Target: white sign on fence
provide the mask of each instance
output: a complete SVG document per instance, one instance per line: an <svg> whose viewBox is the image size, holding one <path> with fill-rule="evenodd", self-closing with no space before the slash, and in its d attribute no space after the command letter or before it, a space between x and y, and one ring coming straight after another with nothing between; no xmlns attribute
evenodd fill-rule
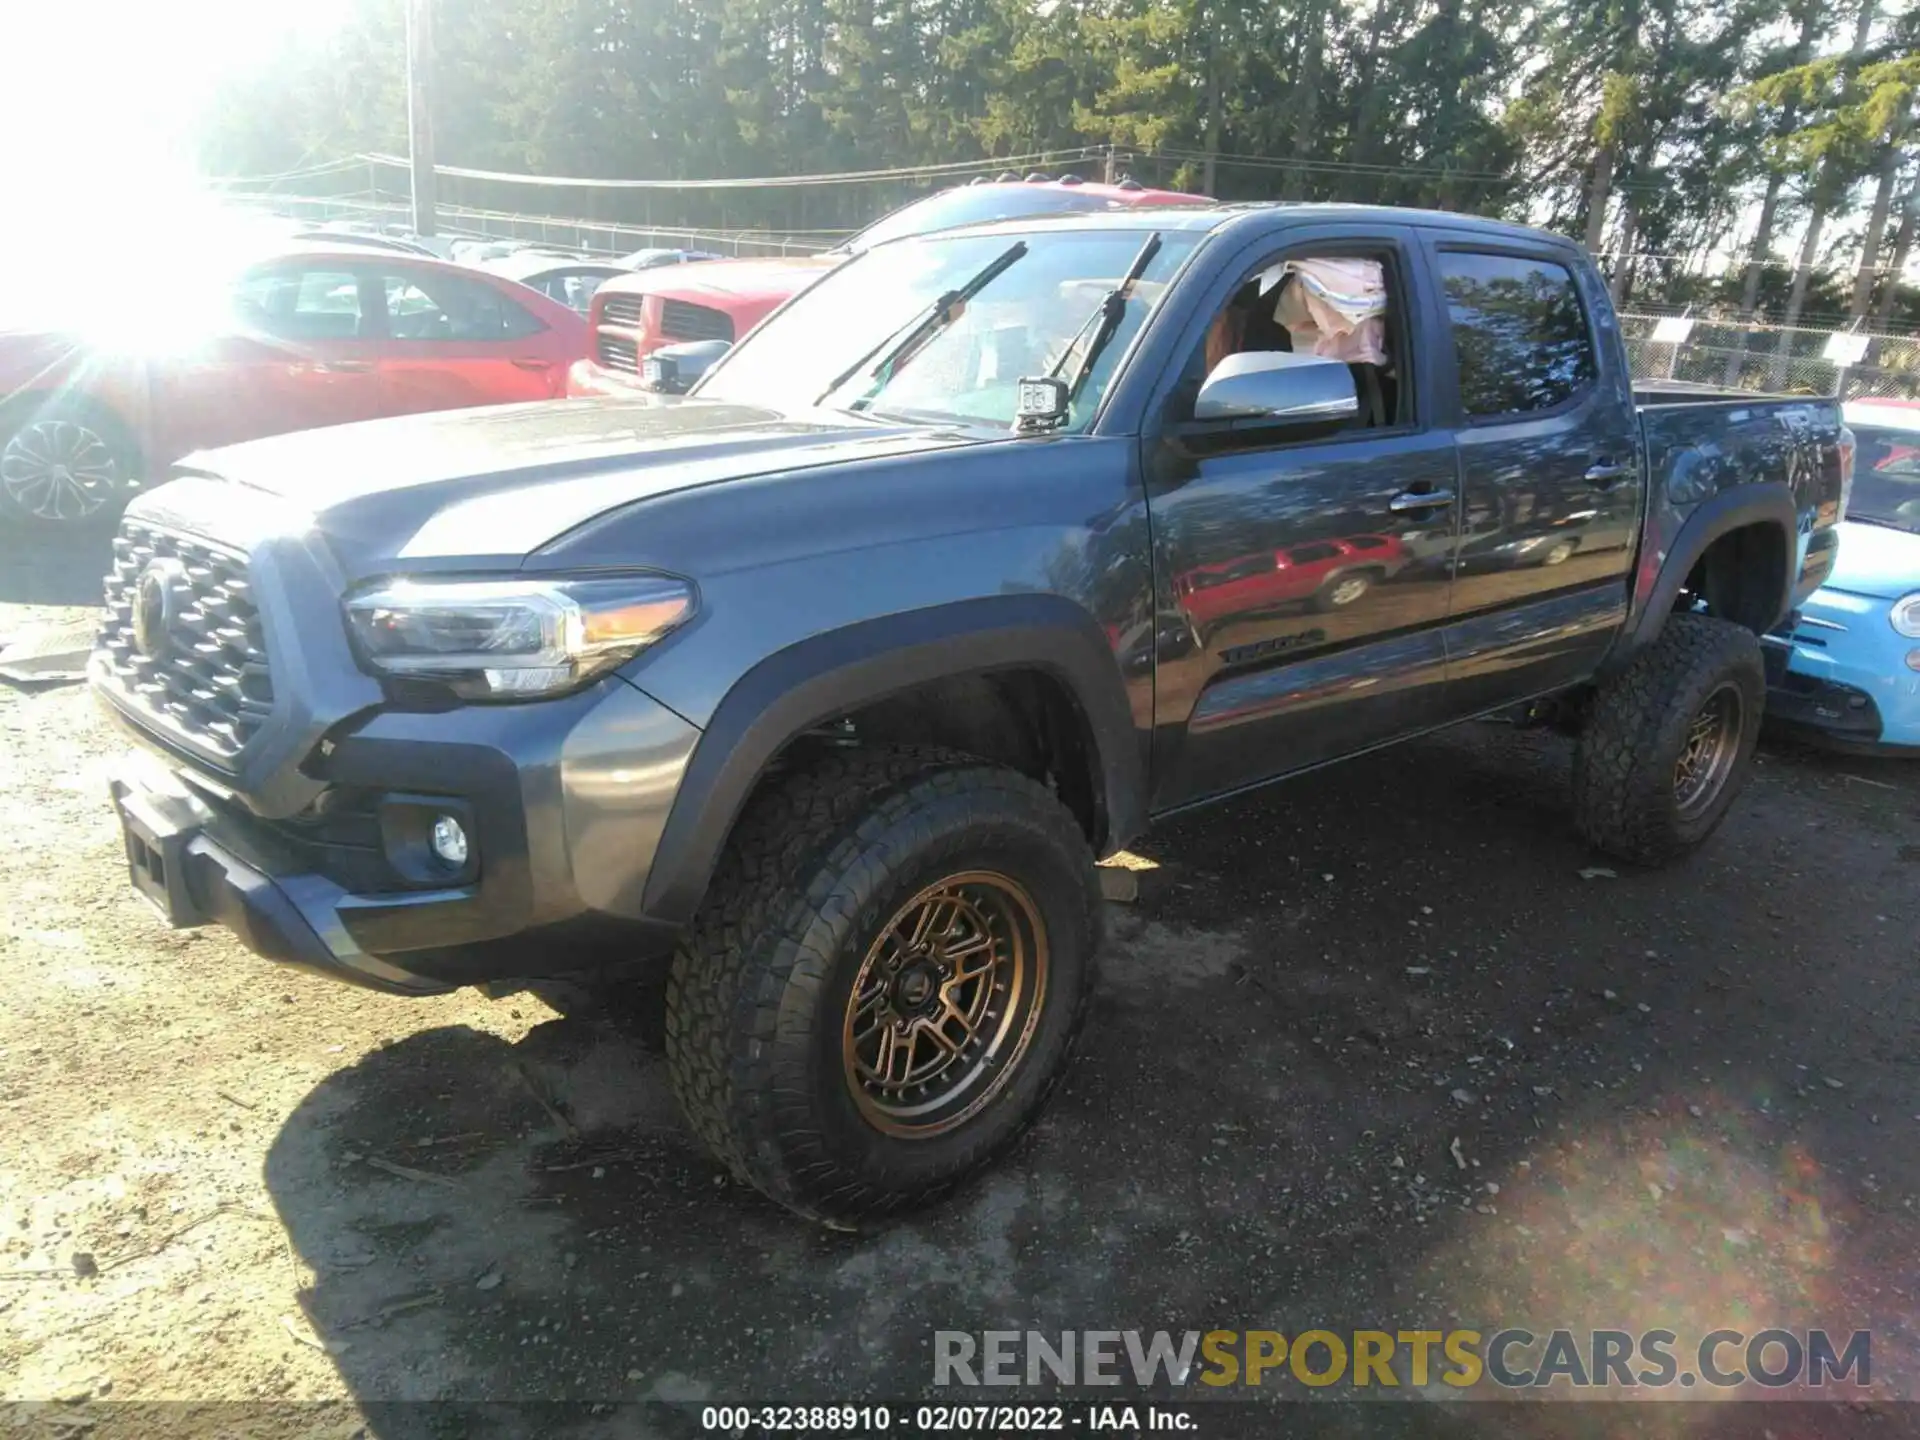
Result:
<svg viewBox="0 0 1920 1440"><path fill-rule="evenodd" d="M1656 343L1677 345L1684 343L1690 338L1695 322L1691 317L1662 317L1656 323L1651 338Z"/></svg>
<svg viewBox="0 0 1920 1440"><path fill-rule="evenodd" d="M1871 339L1870 335L1851 332L1834 332L1829 335L1823 353L1823 358L1837 366L1846 367L1856 366L1864 359Z"/></svg>

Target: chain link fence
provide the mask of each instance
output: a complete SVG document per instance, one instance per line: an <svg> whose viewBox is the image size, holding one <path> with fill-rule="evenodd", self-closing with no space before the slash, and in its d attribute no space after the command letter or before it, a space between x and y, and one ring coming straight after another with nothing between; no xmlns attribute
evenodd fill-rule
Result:
<svg viewBox="0 0 1920 1440"><path fill-rule="evenodd" d="M838 230L801 234L760 230L637 225L489 210L443 204L436 207L439 233L449 239L504 240L559 248L594 257L618 257L647 247L703 250L727 256L760 257L813 254L830 248L848 233ZM230 201L308 223L343 221L407 231L411 217L410 205L402 201L362 197L340 198L291 197L280 195L235 195Z"/></svg>
<svg viewBox="0 0 1920 1440"><path fill-rule="evenodd" d="M1629 313L1620 316L1635 379L1670 380L1718 388L1857 398L1920 398L1920 336L1854 332L1855 343L1865 342L1858 364L1842 366L1827 357L1833 329L1777 326L1756 322ZM1684 334L1684 338L1655 338L1664 323L1667 335Z"/></svg>

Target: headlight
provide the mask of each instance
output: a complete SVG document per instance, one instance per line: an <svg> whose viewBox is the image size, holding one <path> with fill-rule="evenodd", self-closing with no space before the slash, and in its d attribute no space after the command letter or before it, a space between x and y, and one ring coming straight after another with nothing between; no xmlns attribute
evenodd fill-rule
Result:
<svg viewBox="0 0 1920 1440"><path fill-rule="evenodd" d="M385 675L436 681L467 700L543 699L578 687L660 639L694 612L694 593L687 583L656 575L567 579L393 580L347 598L347 622L363 661Z"/></svg>
<svg viewBox="0 0 1920 1440"><path fill-rule="evenodd" d="M1914 592L1895 602L1890 613L1890 621L1897 633L1910 638L1920 638L1920 592Z"/></svg>

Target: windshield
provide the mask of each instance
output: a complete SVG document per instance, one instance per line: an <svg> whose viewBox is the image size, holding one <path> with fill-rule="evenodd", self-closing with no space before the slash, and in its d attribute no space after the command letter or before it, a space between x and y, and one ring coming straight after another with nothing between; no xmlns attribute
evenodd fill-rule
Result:
<svg viewBox="0 0 1920 1440"><path fill-rule="evenodd" d="M966 234L902 242L867 253L828 274L757 330L696 388L701 396L789 411L824 406L1012 427L1019 378L1049 373L1139 254L1148 232L1127 228L1106 230L1045 230L1019 236ZM1167 282L1202 237L1198 232L1167 232L1132 292L1116 331L1082 385L1064 430L1079 431L1090 422L1120 356L1165 292ZM1019 252L946 321L889 367L871 365L904 340L944 296L966 287L1015 248Z"/></svg>
<svg viewBox="0 0 1920 1440"><path fill-rule="evenodd" d="M947 190L912 203L878 220L847 243L847 248L858 253L895 239L996 220L1022 219L1041 215L1103 211L1122 208L1108 197L1056 187L997 184Z"/></svg>
<svg viewBox="0 0 1920 1440"><path fill-rule="evenodd" d="M1906 431L1852 425L1856 441L1855 482L1847 518L1896 525L1920 534L1920 430Z"/></svg>

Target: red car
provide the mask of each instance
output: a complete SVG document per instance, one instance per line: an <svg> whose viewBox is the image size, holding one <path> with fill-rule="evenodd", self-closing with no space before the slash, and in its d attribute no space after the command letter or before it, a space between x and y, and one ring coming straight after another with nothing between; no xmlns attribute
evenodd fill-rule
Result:
<svg viewBox="0 0 1920 1440"><path fill-rule="evenodd" d="M47 522L76 522L116 508L140 482L192 451L290 431L415 412L554 398L564 394L566 367L588 350L588 329L582 316L537 291L509 280L429 257L315 243L282 250L186 282L150 270L127 281L132 314L95 304L100 322L70 328L0 332L0 511ZM125 322L145 317L144 337Z"/></svg>
<svg viewBox="0 0 1920 1440"><path fill-rule="evenodd" d="M1205 196L1146 188L1133 181L1112 184L1036 176L1024 181L979 182L939 192L891 212L833 251L800 257L709 261L654 270L607 281L592 299L593 355L574 367L568 390L575 395L630 394L638 383L642 358L665 345L702 340L735 341L787 299L854 254L888 240L987 221L1059 213L1103 211L1136 207L1213 203Z"/></svg>
<svg viewBox="0 0 1920 1440"><path fill-rule="evenodd" d="M1174 582L1176 598L1203 635L1221 619L1254 615L1304 600L1310 609L1323 612L1346 609L1404 568L1409 558L1396 536L1358 535L1335 539L1304 542L1276 551L1265 551L1197 568L1179 575Z"/></svg>

